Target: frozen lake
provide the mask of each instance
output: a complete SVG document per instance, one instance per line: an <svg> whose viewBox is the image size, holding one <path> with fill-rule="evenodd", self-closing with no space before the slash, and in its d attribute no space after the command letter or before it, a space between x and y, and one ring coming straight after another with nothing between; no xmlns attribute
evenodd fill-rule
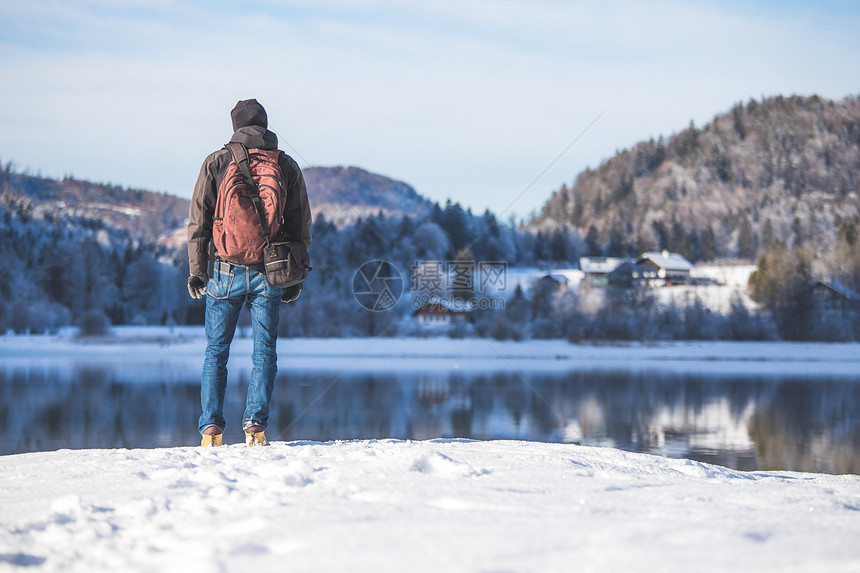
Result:
<svg viewBox="0 0 860 573"><path fill-rule="evenodd" d="M437 438L513 439L595 445L714 463L738 469L793 470L830 473L860 473L860 345L727 344L637 345L602 347L569 345L562 342L497 343L478 340L358 339L350 340L280 340L280 367L269 427L270 439L323 441L380 438L426 439ZM197 444L196 421L199 411L199 374L203 345L198 335L173 335L84 344L61 338L0 338L0 454L75 448L148 448ZM239 423L249 371L249 340L235 342L227 393L225 442L241 442Z"/></svg>

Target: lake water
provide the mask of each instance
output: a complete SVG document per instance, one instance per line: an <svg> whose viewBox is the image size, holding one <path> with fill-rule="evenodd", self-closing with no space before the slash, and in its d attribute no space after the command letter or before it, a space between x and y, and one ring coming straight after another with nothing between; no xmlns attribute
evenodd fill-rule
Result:
<svg viewBox="0 0 860 573"><path fill-rule="evenodd" d="M628 369L573 369L558 372L402 371L376 374L331 370L283 372L278 377L268 433L271 439L324 441L378 438L424 439L446 437L568 442L693 459L745 470L791 470L833 473L860 473L860 375L756 375L678 372L668 367ZM156 367L139 367L122 362L80 363L73 360L45 364L23 362L0 367L0 455L70 448L147 448L198 444L199 381L195 366L173 366L168 358ZM249 372L231 371L227 394L225 444L243 440L239 424Z"/></svg>

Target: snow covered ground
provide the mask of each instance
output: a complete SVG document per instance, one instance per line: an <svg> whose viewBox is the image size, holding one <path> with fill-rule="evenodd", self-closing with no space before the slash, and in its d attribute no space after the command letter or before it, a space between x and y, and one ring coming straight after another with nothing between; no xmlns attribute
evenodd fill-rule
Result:
<svg viewBox="0 0 860 573"><path fill-rule="evenodd" d="M0 571L124 572L303 571L732 571L809 571L860 571L860 477L780 472L740 472L696 462L572 445L498 441L431 440L419 441L380 441L275 443L268 449L231 445L216 449L93 450L35 453L0 457Z"/></svg>
<svg viewBox="0 0 860 573"><path fill-rule="evenodd" d="M651 291L659 303L666 306L673 304L680 308L684 308L698 301L712 311L723 314L729 314L732 303L736 297L749 311L759 310L760 305L753 301L746 292L750 276L757 269L756 265L726 264L724 265L700 265L693 268L690 273L692 277L711 280L713 284L671 286L655 288ZM523 267L507 268L505 290L502 294L488 288L489 295L512 294L517 285L525 291L529 291L536 280L547 275L567 278L566 287L580 293L584 273L577 269L542 269ZM601 304L603 299L603 290L591 290L589 295L598 299L593 304Z"/></svg>
<svg viewBox="0 0 860 573"><path fill-rule="evenodd" d="M694 286L687 285L658 288L653 291L658 301L664 305L674 304L679 308L684 308L698 301L706 308L721 314L729 314L731 310L733 301L737 298L749 311L756 311L760 309L760 305L753 301L747 293L747 287L750 275L756 270L756 265L733 265L731 266L700 266L693 269L690 275L694 277L711 279L715 284Z"/></svg>

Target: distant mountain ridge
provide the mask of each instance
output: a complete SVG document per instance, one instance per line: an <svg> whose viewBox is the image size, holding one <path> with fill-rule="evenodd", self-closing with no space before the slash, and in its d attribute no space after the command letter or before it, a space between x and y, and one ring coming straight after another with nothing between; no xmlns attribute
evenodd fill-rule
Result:
<svg viewBox="0 0 860 573"><path fill-rule="evenodd" d="M0 207L11 216L50 220L69 227L108 227L134 240L178 248L185 240L184 230L187 222L190 200L173 195L86 181L69 177L59 180L14 171L9 164L0 171ZM420 195L410 185L355 167L310 167L303 170L314 217L324 216L329 222L344 224L382 212L388 215L427 217L435 204Z"/></svg>
<svg viewBox="0 0 860 573"><path fill-rule="evenodd" d="M633 254L649 250L671 249L695 260L738 257L751 258L777 238L789 245L810 244L823 251L830 248L842 223L860 218L858 195L860 180L860 99L851 96L837 102L818 97L778 96L736 105L700 129L694 126L665 138L640 143L579 174L571 187L563 185L545 204L534 225L561 224L576 227L591 246L611 255Z"/></svg>
<svg viewBox="0 0 860 573"><path fill-rule="evenodd" d="M59 230L109 229L113 232L126 235L130 240L150 243L157 243L184 226L188 216L189 200L167 194L135 189L127 189L115 185L90 182L69 177L59 180L14 172L8 164L0 173L0 210L5 211L8 225L13 218L25 224L32 220L52 223Z"/></svg>
<svg viewBox="0 0 860 573"><path fill-rule="evenodd" d="M352 166L348 167L311 167L303 169L313 214L324 214L327 220L341 224L374 215L381 211L388 215L424 218L431 212L434 203L421 195L408 184Z"/></svg>
<svg viewBox="0 0 860 573"><path fill-rule="evenodd" d="M40 333L75 324L90 333L103 332L111 324L200 324L203 319L203 306L189 297L185 285L188 269L186 234L190 200L167 194L80 180L70 177L58 180L16 171L9 162L0 167L0 256L17 272L0 275L0 335L8 331ZM321 224L315 243L321 260L312 280L332 279L348 272L348 266L336 260L337 252L366 256L364 238L377 245L380 233L392 231L386 225L349 225L352 221L383 212L390 220L401 222L400 216L409 214L411 219L395 229L405 234L401 242L390 236L388 243L412 249L411 232L416 230L416 218L438 206L422 198L408 185L355 168L308 168L309 192L313 213ZM445 239L445 235L438 227L424 228L424 236ZM350 246L326 253L326 244ZM335 267L336 271L324 271L327 262Z"/></svg>

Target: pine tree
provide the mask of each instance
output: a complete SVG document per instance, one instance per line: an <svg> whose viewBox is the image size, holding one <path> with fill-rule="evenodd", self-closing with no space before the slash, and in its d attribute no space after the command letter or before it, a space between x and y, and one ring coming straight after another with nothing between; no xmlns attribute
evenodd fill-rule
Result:
<svg viewBox="0 0 860 573"><path fill-rule="evenodd" d="M626 253L626 245L624 235L621 226L616 220L610 229L609 240L607 251L607 255L610 257L623 257Z"/></svg>
<svg viewBox="0 0 860 573"><path fill-rule="evenodd" d="M583 224L584 207L582 198L581 193L575 193L571 191L573 198L574 204L571 217L571 221L573 225L580 228Z"/></svg>
<svg viewBox="0 0 860 573"><path fill-rule="evenodd" d="M755 257L756 247L752 227L748 217L744 216L740 224L738 234L738 256L747 259L751 259Z"/></svg>
<svg viewBox="0 0 860 573"><path fill-rule="evenodd" d="M601 256L602 252L602 248L600 242L599 233L597 229L594 225L591 225L588 230L585 240L586 252L587 256Z"/></svg>
<svg viewBox="0 0 860 573"><path fill-rule="evenodd" d="M717 258L717 251L716 236L711 226L707 226L703 232L701 238L701 259L705 261L711 261Z"/></svg>
<svg viewBox="0 0 860 573"><path fill-rule="evenodd" d="M765 249L770 247L774 239L774 231L772 222L769 217L765 222L762 232L761 243L761 247Z"/></svg>
<svg viewBox="0 0 860 573"><path fill-rule="evenodd" d="M569 256L568 250L569 240L569 235L566 227L560 227L553 231L550 243L551 259L557 263L562 264L568 260Z"/></svg>

